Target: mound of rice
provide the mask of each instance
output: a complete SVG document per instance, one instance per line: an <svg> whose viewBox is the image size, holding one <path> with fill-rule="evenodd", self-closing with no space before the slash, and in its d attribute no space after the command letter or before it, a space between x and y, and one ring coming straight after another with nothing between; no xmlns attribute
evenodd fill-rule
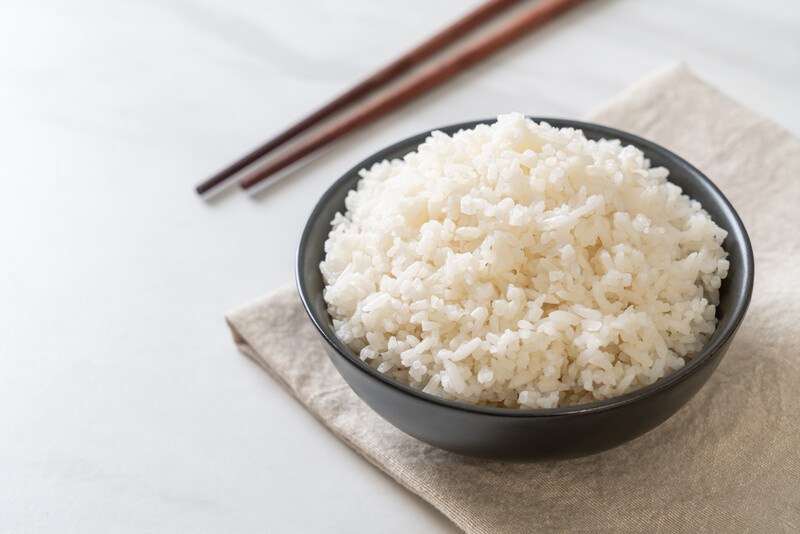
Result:
<svg viewBox="0 0 800 534"><path fill-rule="evenodd" d="M648 385L682 367L706 342L715 329L718 290L729 266L722 243L726 235L700 206L669 181L666 168L653 168L640 150L613 140L590 141L578 130L534 123L519 113L500 116L497 123L459 132L450 137L438 131L401 160L384 161L363 172L357 188L346 199L347 213L335 215L320 268L326 283L324 294L337 336L380 372L434 395L487 406L549 408L609 398Z"/></svg>

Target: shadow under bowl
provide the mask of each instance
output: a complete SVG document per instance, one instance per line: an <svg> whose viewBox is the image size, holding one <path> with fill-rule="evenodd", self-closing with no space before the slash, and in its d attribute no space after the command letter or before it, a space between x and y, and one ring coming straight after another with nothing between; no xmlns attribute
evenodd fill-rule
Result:
<svg viewBox="0 0 800 534"><path fill-rule="evenodd" d="M554 126L580 128L589 139L619 139L642 150L653 166L663 166L670 171L669 180L682 188L684 193L699 201L717 224L728 232L724 245L730 264L729 274L722 284L717 312L718 325L708 344L681 369L651 385L618 397L576 406L548 409L520 409L484 407L437 397L413 388L378 372L363 361L336 337L323 297L324 282L318 266L324 257L324 247L335 212L345 212L344 200L348 192L356 187L359 171L385 159L401 158L418 147L433 130L408 138L376 153L356 165L335 182L322 197L310 216L297 250L296 279L303 305L321 337L325 350L338 371L357 395L382 417L404 432L428 444L460 454L494 459L523 461L567 459L596 453L632 440L664 422L690 400L705 383L719 364L731 343L749 305L754 279L753 253L747 233L739 217L727 199L707 177L683 159L655 143L616 129L579 121L532 117L536 122L545 121ZM449 134L495 120L462 123L437 129Z"/></svg>

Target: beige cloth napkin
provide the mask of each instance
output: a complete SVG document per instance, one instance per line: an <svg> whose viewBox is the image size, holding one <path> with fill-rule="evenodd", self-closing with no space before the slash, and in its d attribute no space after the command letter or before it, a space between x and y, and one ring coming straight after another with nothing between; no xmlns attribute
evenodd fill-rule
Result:
<svg viewBox="0 0 800 534"><path fill-rule="evenodd" d="M411 438L381 419L350 391L327 358L292 286L231 312L227 317L239 349L266 369L337 436L409 490L424 498L466 532L707 532L800 531L800 311L800 141L776 125L747 110L680 66L671 66L635 85L589 118L594 121L634 132L671 148L707 173L735 205L751 235L756 257L755 293L749 313L723 363L698 395L669 421L637 440L601 454L577 460L540 464L511 464L467 458L438 450Z"/></svg>

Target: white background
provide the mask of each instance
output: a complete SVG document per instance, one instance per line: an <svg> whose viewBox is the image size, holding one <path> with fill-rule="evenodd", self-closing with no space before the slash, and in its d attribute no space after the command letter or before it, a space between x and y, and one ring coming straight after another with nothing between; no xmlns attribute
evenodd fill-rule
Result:
<svg viewBox="0 0 800 534"><path fill-rule="evenodd" d="M0 532L449 532L454 528L432 508L404 490L333 437L268 376L234 349L222 313L292 280L293 249L307 214L323 190L348 167L385 145L430 127L517 110L531 114L579 117L663 63L677 58L739 100L800 135L800 4L797 0L679 1L595 0L399 112L353 135L255 199L232 190L207 203L193 194L194 184L476 4L459 0L335 1L154 0L133 2L114 1L0 0Z"/></svg>

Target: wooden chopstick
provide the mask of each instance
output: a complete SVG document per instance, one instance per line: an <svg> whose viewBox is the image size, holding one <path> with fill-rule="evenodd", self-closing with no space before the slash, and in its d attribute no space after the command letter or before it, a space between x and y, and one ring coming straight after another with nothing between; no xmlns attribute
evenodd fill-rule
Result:
<svg viewBox="0 0 800 534"><path fill-rule="evenodd" d="M264 144L209 178L197 186L196 190L200 195L205 193L326 118L390 82L513 5L521 0L489 0L454 23L361 82Z"/></svg>
<svg viewBox="0 0 800 534"><path fill-rule="evenodd" d="M582 1L583 0L543 0L518 17L467 47L450 58L437 65L414 76L374 102L369 103L352 115L322 130L309 138L300 140L297 146L244 177L240 184L242 188L248 189L313 152L354 130L367 124L387 114L437 86L477 63Z"/></svg>

